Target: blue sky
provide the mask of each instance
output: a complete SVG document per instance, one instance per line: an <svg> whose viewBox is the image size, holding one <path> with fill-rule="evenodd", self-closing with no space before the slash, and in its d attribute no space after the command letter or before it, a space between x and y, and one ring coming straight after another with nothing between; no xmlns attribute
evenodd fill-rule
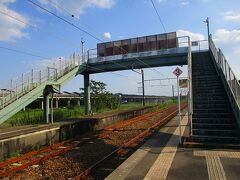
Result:
<svg viewBox="0 0 240 180"><path fill-rule="evenodd" d="M97 41L91 37L77 30L34 6L25 0L0 0L0 47L15 49L40 56L41 57L35 57L13 52L0 48L1 58L1 63L0 70L1 74L0 79L1 84L22 73L50 62L44 58L55 58L63 56L68 56L74 52L80 52L80 39L84 39L86 49L95 48ZM33 1L54 12L105 41L154 34L165 33L149 0L33 0ZM240 64L239 60L240 54L240 4L239 0L233 0L229 1L223 0L154 0L157 9L168 32L173 31L177 31L179 35L189 35L194 40L201 40L206 38L206 26L203 22L208 16L210 19L210 28L214 39L218 46L223 48L223 51L227 58L235 73L240 79ZM126 78L109 73L92 75L93 79L104 82L108 85L108 89L113 92L132 93L138 93L137 81L141 79L140 75L130 71L117 72L130 78ZM162 68L157 68L161 73L148 69L145 70L146 79L173 77L172 72L175 67L164 67ZM72 91L79 91L79 88L83 86L83 79L80 75L62 89ZM170 93L169 87L155 87L147 89L147 94L165 95ZM24 22L22 23L4 15L4 13L14 17ZM70 14L74 14L75 18L71 18ZM182 68L186 71L186 67Z"/></svg>

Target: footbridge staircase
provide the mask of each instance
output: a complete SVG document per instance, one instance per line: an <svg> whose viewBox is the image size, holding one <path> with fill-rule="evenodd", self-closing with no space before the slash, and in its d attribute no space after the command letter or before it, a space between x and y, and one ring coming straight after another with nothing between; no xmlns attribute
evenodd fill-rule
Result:
<svg viewBox="0 0 240 180"><path fill-rule="evenodd" d="M211 37L209 37L209 49L204 52L193 53L192 58L192 89L193 97L192 101L193 111L191 125L191 141L199 144L219 146L223 147L223 145L230 146L235 146L240 143L240 85L238 80L228 63L221 49L217 49Z"/></svg>
<svg viewBox="0 0 240 180"><path fill-rule="evenodd" d="M44 107L47 109L49 108L49 94L54 92L58 92L60 89L60 87L75 77L77 74L79 67L82 63L81 58L75 54L70 57L64 60L60 60L56 62L52 65L45 68L41 70L31 70L31 72L21 75L21 76L11 80L8 83L1 85L0 98L0 124L8 119L19 111L21 110L41 96L45 97Z"/></svg>

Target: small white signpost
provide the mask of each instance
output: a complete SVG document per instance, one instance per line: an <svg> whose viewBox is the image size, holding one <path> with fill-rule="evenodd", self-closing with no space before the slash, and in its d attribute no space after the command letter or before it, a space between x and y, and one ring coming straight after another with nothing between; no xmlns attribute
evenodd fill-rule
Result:
<svg viewBox="0 0 240 180"><path fill-rule="evenodd" d="M173 72L173 73L177 78L177 83L178 99L178 111L180 112L178 112L179 128L179 143L182 144L182 140L181 125L181 112L180 101L179 86L179 76L184 72L179 68L177 67Z"/></svg>

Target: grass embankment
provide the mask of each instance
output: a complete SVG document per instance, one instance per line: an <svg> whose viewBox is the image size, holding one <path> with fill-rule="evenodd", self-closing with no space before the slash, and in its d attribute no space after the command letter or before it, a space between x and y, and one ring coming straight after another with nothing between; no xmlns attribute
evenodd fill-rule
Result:
<svg viewBox="0 0 240 180"><path fill-rule="evenodd" d="M16 114L8 120L2 124L0 125L0 129L16 126L43 124L45 123L43 116L43 111L40 109L28 109L25 111L21 111ZM78 107L74 107L64 108L54 109L54 122L66 121L67 120L73 118L89 117L89 115L87 116L84 115L84 108L85 107L82 106ZM97 115L103 113L107 113L116 111L127 110L132 110L137 109L142 107L142 103L125 103L127 104L122 104L116 109L103 109L97 112L93 112L92 116L93 115ZM173 101L169 101L161 104L157 104L157 105L154 103L146 104L146 106L156 106L156 108L159 108L167 106L168 104L177 103L176 99Z"/></svg>

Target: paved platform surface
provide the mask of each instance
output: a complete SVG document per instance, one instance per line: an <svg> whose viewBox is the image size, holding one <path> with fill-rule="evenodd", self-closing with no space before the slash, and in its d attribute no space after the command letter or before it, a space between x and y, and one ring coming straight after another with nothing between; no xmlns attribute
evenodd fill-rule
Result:
<svg viewBox="0 0 240 180"><path fill-rule="evenodd" d="M205 179L216 180L240 180L240 151L232 150L223 150L219 149L209 150L178 147L179 138L178 119L176 117L163 127L159 131L115 170L106 178L107 180L118 179L132 180L149 179L153 180L157 179L180 180L192 180L190 179L199 180ZM187 130L187 116L184 116L182 120L183 125L182 130Z"/></svg>

